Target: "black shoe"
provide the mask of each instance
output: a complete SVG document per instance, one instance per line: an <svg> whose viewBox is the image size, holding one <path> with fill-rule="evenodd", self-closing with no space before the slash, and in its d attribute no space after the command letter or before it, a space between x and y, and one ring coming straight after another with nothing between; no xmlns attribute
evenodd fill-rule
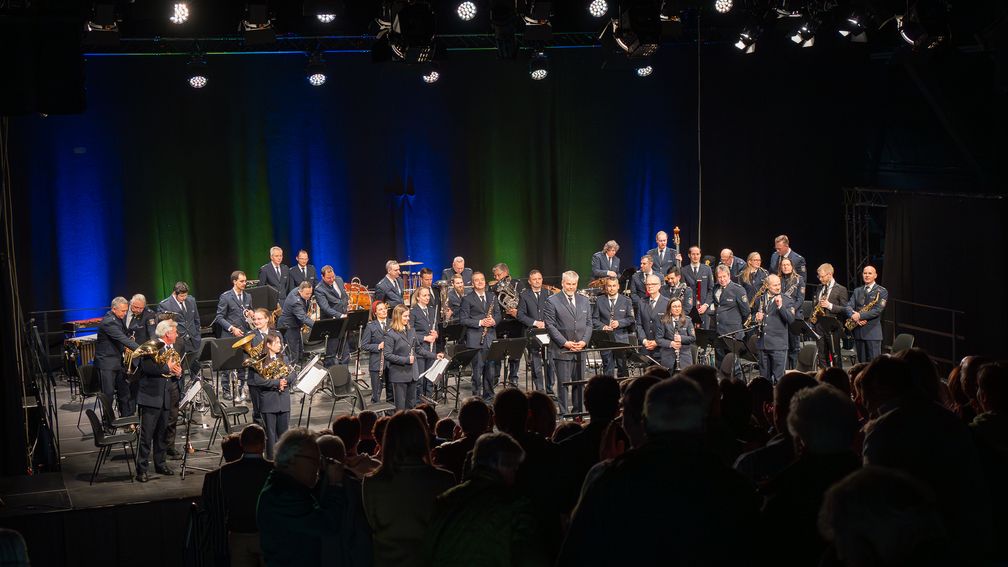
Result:
<svg viewBox="0 0 1008 567"><path fill-rule="evenodd" d="M143 473L138 473L135 478L137 482L145 483L149 480L148 476L146 472L141 472Z"/></svg>
<svg viewBox="0 0 1008 567"><path fill-rule="evenodd" d="M159 474L166 476L169 476L174 475L174 470L166 466L165 467L155 468L155 471Z"/></svg>
<svg viewBox="0 0 1008 567"><path fill-rule="evenodd" d="M178 460L182 458L182 454L177 451L178 450L172 449L166 452L167 457L172 460Z"/></svg>

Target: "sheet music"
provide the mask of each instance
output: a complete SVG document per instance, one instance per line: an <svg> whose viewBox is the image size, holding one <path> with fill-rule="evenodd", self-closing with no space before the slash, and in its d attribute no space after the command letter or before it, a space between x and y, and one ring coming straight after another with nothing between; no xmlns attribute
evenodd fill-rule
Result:
<svg viewBox="0 0 1008 567"><path fill-rule="evenodd" d="M315 365L320 359L320 355L316 354L307 363L298 374L297 381L300 382L304 377Z"/></svg>
<svg viewBox="0 0 1008 567"><path fill-rule="evenodd" d="M180 402L180 407L193 400L202 388L201 381L196 379L190 386L182 400Z"/></svg>
<svg viewBox="0 0 1008 567"><path fill-rule="evenodd" d="M325 369L309 366L307 374L301 377L294 388L306 394L311 394L314 390L328 374Z"/></svg>
<svg viewBox="0 0 1008 567"><path fill-rule="evenodd" d="M425 378L433 383L443 374L449 363L450 359L446 358L438 360L426 371L420 375L420 378Z"/></svg>

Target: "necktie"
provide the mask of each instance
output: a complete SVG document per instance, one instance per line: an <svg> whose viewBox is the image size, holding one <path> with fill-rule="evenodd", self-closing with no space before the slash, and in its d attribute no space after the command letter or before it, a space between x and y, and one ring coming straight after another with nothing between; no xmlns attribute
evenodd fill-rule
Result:
<svg viewBox="0 0 1008 567"><path fill-rule="evenodd" d="M381 329L384 334L385 331L385 323L384 321L380 321L380 323Z"/></svg>
<svg viewBox="0 0 1008 567"><path fill-rule="evenodd" d="M238 301L240 305L243 305L243 296L242 294L238 294Z"/></svg>
<svg viewBox="0 0 1008 567"><path fill-rule="evenodd" d="M613 299L610 299L610 319L613 316L615 308L615 302L617 302Z"/></svg>
<svg viewBox="0 0 1008 567"><path fill-rule="evenodd" d="M279 283L280 277L280 271L279 266L275 265L275 272Z"/></svg>
<svg viewBox="0 0 1008 567"><path fill-rule="evenodd" d="M656 308L657 299L655 298L653 298L650 303L652 311Z"/></svg>
<svg viewBox="0 0 1008 567"><path fill-rule="evenodd" d="M332 284L332 288L334 291L337 297L337 298L341 298L341 295L338 286L337 286L334 284Z"/></svg>
<svg viewBox="0 0 1008 567"><path fill-rule="evenodd" d="M659 251L659 259L660 263L663 262L664 254L664 249L663 249Z"/></svg>
<svg viewBox="0 0 1008 567"><path fill-rule="evenodd" d="M612 268L612 257L609 257L608 261L609 263L609 267L611 271Z"/></svg>
<svg viewBox="0 0 1008 567"><path fill-rule="evenodd" d="M698 279L698 266L693 266L693 271L695 279Z"/></svg>
<svg viewBox="0 0 1008 567"><path fill-rule="evenodd" d="M132 317L132 312L127 312L127 315L125 325L127 329L128 329L131 323Z"/></svg>
<svg viewBox="0 0 1008 567"><path fill-rule="evenodd" d="M307 272L306 267L302 267L302 271L304 279L306 280L307 278Z"/></svg>
<svg viewBox="0 0 1008 567"><path fill-rule="evenodd" d="M184 314L186 311L185 302L178 302L181 310Z"/></svg>
<svg viewBox="0 0 1008 567"><path fill-rule="evenodd" d="M574 297L572 296L568 296L568 299L572 310L576 309L575 308L575 304Z"/></svg>
<svg viewBox="0 0 1008 567"><path fill-rule="evenodd" d="M540 292L535 292L534 295L536 299L537 304L538 303L540 294L538 293Z"/></svg>

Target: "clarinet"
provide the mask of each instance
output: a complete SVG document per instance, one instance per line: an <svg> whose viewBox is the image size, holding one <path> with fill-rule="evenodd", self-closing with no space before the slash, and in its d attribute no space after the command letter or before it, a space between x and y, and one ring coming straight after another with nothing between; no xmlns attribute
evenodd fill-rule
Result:
<svg viewBox="0 0 1008 567"><path fill-rule="evenodd" d="M675 359L673 371L678 371L680 368L680 353L681 349L675 349ZM672 340L675 341L675 335L678 334L678 327L679 319L673 319L673 336Z"/></svg>
<svg viewBox="0 0 1008 567"><path fill-rule="evenodd" d="M379 359L380 365L379 372L378 376L380 380L384 374L384 347L379 351L380 355ZM384 342L384 336L381 341Z"/></svg>
<svg viewBox="0 0 1008 567"><path fill-rule="evenodd" d="M487 294L488 309L485 317L491 317L493 309L493 302L489 294ZM479 345L483 346L484 343L489 330L489 326L485 326L482 331L482 333Z"/></svg>

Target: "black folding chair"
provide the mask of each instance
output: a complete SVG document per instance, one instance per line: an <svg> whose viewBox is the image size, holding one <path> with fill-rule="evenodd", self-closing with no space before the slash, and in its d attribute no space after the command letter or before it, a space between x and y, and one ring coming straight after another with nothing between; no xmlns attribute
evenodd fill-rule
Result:
<svg viewBox="0 0 1008 567"><path fill-rule="evenodd" d="M96 395L98 401L102 409L102 413L101 420L108 434L116 434L120 428L126 428L132 425L139 426L140 422L139 415L126 416L115 418L110 397L99 391Z"/></svg>
<svg viewBox="0 0 1008 567"><path fill-rule="evenodd" d="M82 431L80 424L87 398L92 397L101 392L98 369L92 365L77 366L77 371L79 379L79 393L81 400L81 405L78 418L77 428ZM96 397L92 410L98 409L98 400Z"/></svg>
<svg viewBox="0 0 1008 567"><path fill-rule="evenodd" d="M332 423L335 412L336 403L349 403L351 408L351 415L354 415L359 403L362 410L365 406L364 399L355 381L351 379L348 366L344 365L335 365L327 369L331 383L334 397L333 403L330 414L329 423Z"/></svg>
<svg viewBox="0 0 1008 567"><path fill-rule="evenodd" d="M248 406L224 406L219 400L211 385L207 381L203 380L201 386L206 397L210 408L211 414L215 421L211 431L210 439L207 445L207 451L211 447L219 431L220 427L223 421L225 433L230 433L232 424L230 420L233 416L235 420L234 425L237 425L237 420L239 416L245 417L246 423L249 410Z"/></svg>
<svg viewBox="0 0 1008 567"><path fill-rule="evenodd" d="M110 454L113 447L117 445L122 446L126 460L131 482L133 482L132 468L130 462L134 460L133 442L139 437L137 432L127 434L107 435L101 422L93 410L89 408L86 412L91 425L95 447L99 450L90 481L91 486L100 469Z"/></svg>

